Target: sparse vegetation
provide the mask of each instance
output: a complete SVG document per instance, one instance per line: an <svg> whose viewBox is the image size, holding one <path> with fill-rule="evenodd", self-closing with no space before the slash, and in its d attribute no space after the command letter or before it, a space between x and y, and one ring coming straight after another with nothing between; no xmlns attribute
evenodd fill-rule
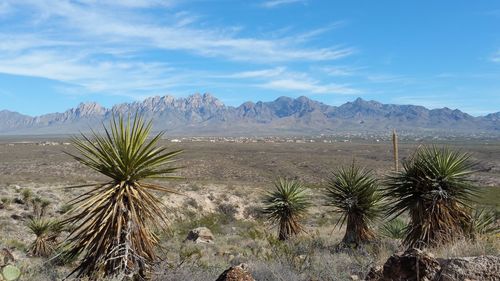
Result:
<svg viewBox="0 0 500 281"><path fill-rule="evenodd" d="M3 197L0 199L0 203L4 206L2 207L8 208L11 204L13 200L11 198L7 197Z"/></svg>
<svg viewBox="0 0 500 281"><path fill-rule="evenodd" d="M151 193L168 206L169 226L167 230L151 228L159 243L153 247L160 261L151 267L151 280L183 280L200 281L213 280L230 265L246 263L256 280L284 280L293 281L316 280L352 280L351 275L357 275L361 281L371 266L383 264L389 256L403 249L401 243L406 234L403 230L409 218L409 212L392 220L383 220L368 224L371 230L377 229L378 239L355 249L338 250L337 246L345 236L345 228L331 228L342 215L319 204L325 200L324 187L331 168L349 165L353 153L361 164L373 169L372 178L382 179L393 166L390 144L342 143L321 144L248 144L183 142L182 144L168 144L170 148L189 148L179 165L191 167L180 172L189 179L178 183L165 182L166 186L182 188L184 195ZM0 248L11 250L16 260L9 263L22 270L21 280L35 280L40 281L61 280L84 261L86 250L77 255L68 255L74 244L65 243L55 249L49 257L31 258L32 243L35 239L26 226L30 218L36 219L32 202L37 197L51 202L42 215L42 220L64 219L81 212L80 204L66 204L66 198L79 195L80 189L59 189L66 183L83 184L106 180L102 176L62 155L57 146L4 148L0 142L0 167L5 173L0 174L1 196L7 198L15 198L15 204L0 210ZM500 147L496 144L489 146L461 146L486 164L473 178L481 185L492 184L473 206L479 210L470 212L474 233L468 233L444 245L428 248L434 255L441 258L499 254L498 233L481 230L480 225L490 225L486 229L498 227L498 188L497 171ZM306 215L299 221L308 232L281 242L274 233L269 233L260 194L256 191L265 187L275 174L291 175L307 186L311 204ZM208 227L214 235L214 243L202 245L184 241L190 230L203 226ZM403 142L398 146L404 160L416 146ZM82 227L79 221L60 230L61 238ZM5 155L23 155L21 159L30 159L29 168L23 169L28 161L5 160ZM21 193L25 189L31 190L31 198L24 206ZM97 277L104 281L119 280L123 276ZM80 156L71 146L67 146L69 153ZM51 159L50 163L39 165L46 156ZM92 191L92 187L86 187L85 192ZM168 143L159 139L159 145Z"/></svg>
<svg viewBox="0 0 500 281"><path fill-rule="evenodd" d="M70 204L63 204L59 209L59 213L64 214L68 213L72 208L72 205Z"/></svg>
<svg viewBox="0 0 500 281"><path fill-rule="evenodd" d="M48 200L37 196L31 199L31 205L33 209L33 213L36 218L40 218L44 217L46 213L48 208L51 204L52 203Z"/></svg>
<svg viewBox="0 0 500 281"><path fill-rule="evenodd" d="M29 204L31 201L33 197L33 191L31 189L27 188L26 188L21 191L22 200L26 203L24 204Z"/></svg>
<svg viewBox="0 0 500 281"><path fill-rule="evenodd" d="M299 182L292 180L287 180L283 178L279 178L274 185L275 189L267 194L264 199L265 206L263 212L271 223L278 226L278 236L279 240L286 240L300 233L304 230L301 221L306 213L311 204L308 197L306 190Z"/></svg>
<svg viewBox="0 0 500 281"><path fill-rule="evenodd" d="M382 213L382 194L379 190L377 181L372 175L370 171L367 171L353 164L348 167L343 167L336 171L329 180L325 190L326 202L326 206L333 207L333 211L341 215L336 226L342 226L346 223L346 229L344 237L342 240L343 245L356 247L375 238L375 234L371 226L379 217Z"/></svg>

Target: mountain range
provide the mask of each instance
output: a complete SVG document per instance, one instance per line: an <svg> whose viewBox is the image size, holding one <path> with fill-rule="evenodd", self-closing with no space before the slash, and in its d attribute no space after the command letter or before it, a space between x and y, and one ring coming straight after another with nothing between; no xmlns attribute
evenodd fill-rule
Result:
<svg viewBox="0 0 500 281"><path fill-rule="evenodd" d="M209 94L196 94L183 98L175 98L171 96L154 96L138 102L117 104L111 108L106 108L96 103L83 103L62 113L52 113L34 117L6 110L0 111L0 135L30 135L71 134L97 127L111 118L114 113L124 114L137 112L148 118L153 119L155 130L166 130L168 135L200 136L205 135L238 135L242 136L263 135L283 135L332 134L346 132L383 132L396 128L403 131L417 133L464 134L473 133L500 134L500 112L478 117L472 116L457 109L453 110L448 108L428 109L422 106L385 104L375 101L369 101L359 98L339 106L331 106L302 96L297 98L280 97L270 102L246 102L237 107L227 106L217 98Z"/></svg>

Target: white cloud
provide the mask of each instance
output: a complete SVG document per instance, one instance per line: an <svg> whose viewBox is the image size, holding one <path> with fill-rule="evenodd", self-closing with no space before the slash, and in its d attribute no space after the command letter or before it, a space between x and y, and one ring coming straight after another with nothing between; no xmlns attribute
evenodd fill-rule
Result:
<svg viewBox="0 0 500 281"><path fill-rule="evenodd" d="M368 81L376 83L408 83L412 81L413 80L403 75L385 74L369 74L367 77Z"/></svg>
<svg viewBox="0 0 500 281"><path fill-rule="evenodd" d="M262 5L263 7L268 8L273 8L275 7L290 4L303 3L307 2L304 0L268 0L262 3Z"/></svg>
<svg viewBox="0 0 500 281"><path fill-rule="evenodd" d="M337 22L324 27L293 35L265 38L242 36L238 27L215 28L199 22L203 18L185 11L172 11L179 1L148 1L144 0L110 1L85 0L73 1L14 0L1 2L0 13L4 6L9 8L9 16L24 19L18 21L18 26L0 27L0 72L10 74L41 77L72 84L90 91L114 94L144 96L147 92L160 93L174 88L206 83L210 84L214 78L239 79L261 79L262 83L272 87L274 83L268 80L279 77L309 79L304 75L288 72L284 65L236 73L205 73L201 70L188 70L173 66L162 57L143 58L153 52L182 52L201 57L217 58L226 62L241 61L255 65L278 65L297 62L330 61L348 56L355 52L354 48L337 46L323 47L308 47L309 41L338 26ZM309 89L316 93L338 91L333 85L323 85L315 81ZM146 11L151 8L162 11L162 18L156 18Z"/></svg>
<svg viewBox="0 0 500 281"><path fill-rule="evenodd" d="M356 75L360 68L358 68L347 66L328 66L326 67L322 67L321 70L330 76L351 76Z"/></svg>
<svg viewBox="0 0 500 281"><path fill-rule="evenodd" d="M214 76L217 78L234 78L238 79L253 78L266 78L275 77L279 75L284 73L285 69L284 67L275 67L277 68L258 70L246 71L229 74Z"/></svg>
<svg viewBox="0 0 500 281"><path fill-rule="evenodd" d="M89 5L106 5L115 7L134 8L141 8L162 7L171 7L175 5L179 1L167 0L79 0L78 2Z"/></svg>
<svg viewBox="0 0 500 281"><path fill-rule="evenodd" d="M305 95L310 94L335 94L348 95L361 93L361 91L348 85L332 83L313 79L310 73L305 72L291 71L284 67L276 67L276 68L253 70L215 76L213 78L232 79L242 79L246 80L250 79L257 82L254 84L248 83L254 87L270 89L280 91L285 91L300 92Z"/></svg>
<svg viewBox="0 0 500 281"><path fill-rule="evenodd" d="M346 85L328 84L321 84L320 82L308 79L299 80L297 79L278 79L260 85L261 87L271 89L277 90L296 91L317 94L342 94L349 95L358 94L361 92L358 90L350 87Z"/></svg>
<svg viewBox="0 0 500 281"><path fill-rule="evenodd" d="M170 24L160 24L151 20L147 17L125 11L120 12L110 8L104 8L92 5L84 7L64 1L55 1L48 5L43 1L23 1L29 3L28 7L35 10L43 21L49 25L55 21L60 22L61 34L80 34L70 38L75 41L88 41L99 42L98 44L109 44L139 48L149 48L187 51L198 55L212 57L222 57L230 60L259 62L263 63L281 61L323 61L334 60L351 55L355 49L351 47L341 47L337 46L318 48L310 48L297 46L298 41L304 43L310 38L333 28L335 24L306 33L275 39L268 39L241 37L230 28L217 29L211 28L200 28L188 27L197 17L190 17L184 12L181 17L172 15Z"/></svg>

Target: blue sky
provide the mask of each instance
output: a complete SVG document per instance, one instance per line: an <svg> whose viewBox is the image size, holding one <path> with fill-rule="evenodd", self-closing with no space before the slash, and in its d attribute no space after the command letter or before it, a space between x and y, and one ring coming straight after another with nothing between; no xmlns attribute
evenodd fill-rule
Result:
<svg viewBox="0 0 500 281"><path fill-rule="evenodd" d="M475 116L500 111L500 1L422 1L407 1L261 0L134 0L82 0L78 1L0 0L0 109L7 109L31 115L63 111L81 102L96 101L105 106L142 99L149 96L168 94L181 97L197 92L210 92L228 105L238 105L248 100L270 101L280 96L296 97L304 95L331 105L338 105L356 98L373 99L384 103L417 104L432 108L445 107L458 108Z"/></svg>

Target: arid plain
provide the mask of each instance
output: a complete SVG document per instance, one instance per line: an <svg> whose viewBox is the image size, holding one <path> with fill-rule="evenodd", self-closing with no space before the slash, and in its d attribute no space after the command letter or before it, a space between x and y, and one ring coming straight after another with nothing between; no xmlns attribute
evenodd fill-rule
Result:
<svg viewBox="0 0 500 281"><path fill-rule="evenodd" d="M333 231L337 216L322 205L322 187L335 168L355 162L373 171L377 178L382 179L393 169L392 145L390 141L353 140L348 142L282 143L257 142L249 143L219 142L174 142L165 139L161 144L172 150L183 149L182 153L172 165L182 167L177 174L181 179L161 182L165 186L173 188L184 195L161 195L167 207L170 223L169 233L162 233L165 263L159 265L159 272L168 272L157 280L206 280L213 280L227 266L242 261L252 264L257 280L280 280L270 276L278 275L285 280L303 280L309 271L326 276L337 276L338 280L347 280L352 275L362 275L368 271L370 266L380 264L401 246L394 242L379 243L377 254L365 256L361 259L348 255L333 258L332 264L322 264L322 255L335 255L330 250L342 238L342 229ZM82 189L65 189L64 187L101 181L105 179L73 160L67 153L76 154L68 139L23 139L5 138L0 140L0 197L9 202L8 206L0 210L0 244L11 249L15 257L25 262L23 270L38 280L59 280L71 267L45 268L42 260L28 257L25 250L34 238L27 229L26 222L30 215L30 207L16 203L16 199L22 199L23 190L31 190L34 195L49 201L48 216L59 219L64 217L66 203L77 194L82 194ZM299 180L309 187L314 204L307 219L308 236L292 247L291 266L283 261L260 263L283 255L277 253L267 235L275 235L276 230L265 224L258 212L264 193L270 189L277 176L285 177ZM401 162L422 144L446 145L471 154L471 159L478 163L473 178L484 192L478 204L499 210L500 178L500 141L457 140L444 142L401 142L398 149ZM442 256L486 254L499 254L498 240L478 245L471 244L449 247L436 254ZM183 242L189 230L201 226L210 227L216 238L214 245L188 245ZM314 254L320 264L310 269L305 268L308 261L295 261L307 255L308 247L320 251Z"/></svg>

